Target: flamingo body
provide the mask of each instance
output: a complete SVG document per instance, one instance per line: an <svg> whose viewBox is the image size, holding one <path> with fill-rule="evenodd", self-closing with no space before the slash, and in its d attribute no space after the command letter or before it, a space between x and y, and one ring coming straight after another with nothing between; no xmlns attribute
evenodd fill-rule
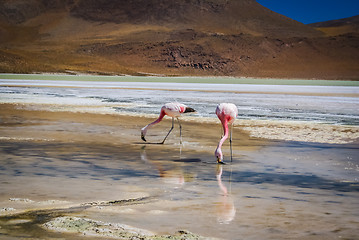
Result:
<svg viewBox="0 0 359 240"><path fill-rule="evenodd" d="M218 163L223 163L223 154L221 148L224 142L228 137L228 124L230 124L232 129L234 121L238 115L238 109L235 104L229 103L222 103L217 106L216 110L216 114L221 122L223 128L224 134L219 142L217 147L215 151L215 155ZM232 131L231 132L230 143L231 144L232 142Z"/></svg>
<svg viewBox="0 0 359 240"><path fill-rule="evenodd" d="M171 117L179 117L182 113L190 111L188 110L192 108L189 108L185 105L184 104L171 102L172 103L167 103L161 108L161 112L163 111L165 115L167 115Z"/></svg>
<svg viewBox="0 0 359 240"><path fill-rule="evenodd" d="M184 113L195 112L195 110L183 104L175 102L170 102L172 103L167 103L161 107L161 111L159 116L158 119L142 128L141 131L141 140L146 141L145 137L148 129L152 127L162 121L162 120L166 115L170 117L172 117L172 127L164 139L161 143L162 144L164 143L167 137L170 133L172 130L174 126L173 125L174 118L178 118L177 119L179 123L178 117L179 117ZM181 126L179 122L180 128L180 136L181 134Z"/></svg>

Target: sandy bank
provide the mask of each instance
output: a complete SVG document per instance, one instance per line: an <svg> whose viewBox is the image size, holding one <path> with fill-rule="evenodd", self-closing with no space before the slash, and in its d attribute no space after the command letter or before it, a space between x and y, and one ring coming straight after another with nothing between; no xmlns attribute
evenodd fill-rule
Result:
<svg viewBox="0 0 359 240"><path fill-rule="evenodd" d="M86 236L103 237L107 238L126 239L158 240L171 239L176 240L187 239L187 240L216 239L201 236L191 233L187 231L179 230L176 234L170 235L157 235L152 232L122 224L114 223L107 223L100 221L96 221L91 219L74 217L60 217L52 220L44 224L43 223L43 227L53 231L68 233L75 233Z"/></svg>
<svg viewBox="0 0 359 240"><path fill-rule="evenodd" d="M141 128L158 117L155 115L145 115L137 114L127 115L119 113L114 114L104 113L89 113L87 109L57 108L51 105L51 112L48 105L40 104L1 104L0 111L2 131L0 140L7 141L17 140L22 141L78 141L85 139L89 141L101 141L115 143L134 143L141 142L139 134ZM253 139L262 139L319 143L342 144L356 142L359 138L359 126L353 126L334 125L309 122L254 120L247 120L237 119L234 125L234 141L240 142L237 147L256 144ZM221 127L217 118L212 118L184 116L180 119L185 125L183 129L188 145L192 145L204 149L204 145L215 145L221 134ZM170 127L170 118L165 118L165 122L157 126L149 132L149 141L159 141L162 136ZM174 136L169 141L176 141ZM253 144L248 143L249 138ZM178 134L175 129L174 134Z"/></svg>
<svg viewBox="0 0 359 240"><path fill-rule="evenodd" d="M20 224L29 224L33 231L39 226L45 230L55 233L70 234L66 239L72 239L93 237L97 238L126 239L158 240L167 239L186 239L190 240L195 239L216 239L201 236L185 230L180 230L170 235L160 235L154 232L143 229L130 226L125 224L106 222L91 219L82 217L70 216L63 216L64 214L69 215L74 215L74 213L95 206L115 206L131 204L145 204L144 198L130 199L125 199L114 201L84 203L77 205L73 203L56 200L50 200L37 202L27 198L10 198L9 203L24 207L27 210L19 210L9 207L0 209L0 221L5 224L0 232L6 233L14 226ZM38 229L38 234L42 234L42 230ZM38 216L42 216L41 220L37 219Z"/></svg>

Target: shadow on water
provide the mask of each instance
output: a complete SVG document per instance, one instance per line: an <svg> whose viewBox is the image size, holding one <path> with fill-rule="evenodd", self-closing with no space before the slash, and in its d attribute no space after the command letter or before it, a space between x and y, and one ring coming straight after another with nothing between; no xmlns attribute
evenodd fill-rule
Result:
<svg viewBox="0 0 359 240"><path fill-rule="evenodd" d="M118 179L122 177L136 177L149 176L150 173L140 169L134 170L131 161L137 160L137 152L132 154L127 153L127 149L123 147L115 147L78 145L74 146L70 144L38 143L4 143L0 148L0 152L4 153L2 161L2 167L0 170L0 174L14 176L28 175L47 176L51 177L64 176L71 178L80 178L84 176L88 176L100 178L103 177L110 177L114 179Z"/></svg>
<svg viewBox="0 0 359 240"><path fill-rule="evenodd" d="M313 175L304 175L277 173L256 172L244 171L239 171L231 173L233 174L232 180L233 182L257 184L272 184L290 186L302 188L308 188L325 190L345 192L359 192L359 185L355 185L349 182L340 182L327 179Z"/></svg>
<svg viewBox="0 0 359 240"><path fill-rule="evenodd" d="M179 159L173 159L172 161L176 162L191 163L197 163L201 162L201 159L199 158L181 158Z"/></svg>
<svg viewBox="0 0 359 240"><path fill-rule="evenodd" d="M335 150L339 149L344 150L355 150L355 151L359 150L358 144L354 143L348 143L344 145L342 144L332 144L318 143L302 142L288 141L284 144L280 144L275 147L280 148L290 148L294 150L303 149L307 149L309 148L315 150ZM278 143L282 143L279 140Z"/></svg>
<svg viewBox="0 0 359 240"><path fill-rule="evenodd" d="M101 179L108 178L114 180L118 180L128 178L138 178L145 177L154 178L158 177L158 171L151 171L143 163L149 161L155 170L169 168L174 168L195 173L197 181L205 181L212 178L210 169L213 169L214 164L210 164L202 159L212 159L212 156L196 155L192 153L189 157L185 154L174 157L174 151L169 150L157 152L150 148L150 153L154 153L156 157L151 160L148 159L145 148L133 148L131 149L127 146L112 147L114 146L96 146L80 145L45 143L4 143L0 148L0 152L4 153L0 170L0 175L12 177L26 175L47 176L51 177L62 176L70 178L75 178L88 177ZM235 160L233 164L232 182L256 184L272 184L297 187L327 190L345 192L359 192L359 186L350 182L341 182L334 180L321 177L314 174L312 175L296 173L280 173L253 171L241 171L238 164L243 165L246 161ZM19 159L24 162L17 166ZM140 156L142 161L138 161Z"/></svg>

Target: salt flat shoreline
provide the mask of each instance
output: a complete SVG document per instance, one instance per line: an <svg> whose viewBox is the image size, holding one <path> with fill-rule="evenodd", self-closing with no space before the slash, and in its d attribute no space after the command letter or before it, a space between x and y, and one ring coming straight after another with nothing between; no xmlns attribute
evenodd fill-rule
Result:
<svg viewBox="0 0 359 240"><path fill-rule="evenodd" d="M210 96L218 96L219 101L233 101L239 108L240 115L238 119L245 119L249 120L262 119L295 120L316 122L344 124L358 125L357 118L356 103L359 96L359 86L322 86L300 85L269 85L243 84L234 79L233 84L224 84L217 78L210 84L206 83L206 78L202 79L196 83L190 79L184 78L186 83L179 83L171 78L167 80L160 79L142 78L134 80L125 78L118 81L102 81L100 77L90 81L85 76L81 82L76 78L64 81L60 79L25 80L4 79L0 81L2 91L0 95L0 102L5 103L47 105L56 108L60 108L64 111L73 109L77 111L89 110L106 111L110 114L127 113L138 116L142 114L156 113L165 101L179 101L199 109L197 116L213 116L211 109L215 109L215 104ZM271 80L267 82L271 84Z"/></svg>

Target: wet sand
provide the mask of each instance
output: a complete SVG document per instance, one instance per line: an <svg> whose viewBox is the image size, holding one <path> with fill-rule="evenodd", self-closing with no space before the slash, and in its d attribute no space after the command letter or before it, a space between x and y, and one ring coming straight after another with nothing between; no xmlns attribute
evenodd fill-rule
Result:
<svg viewBox="0 0 359 240"><path fill-rule="evenodd" d="M140 231L149 231L148 240L171 235L175 239L176 235L186 234L188 239L197 237L228 239L332 239L337 238L354 239L358 236L359 212L359 188L358 131L357 127L290 123L286 125L265 121L237 121L234 130L234 158L232 163L222 166L216 165L213 153L221 134L221 127L219 123L210 119L199 122L190 117L183 118L183 145L179 144L177 125L165 145L145 144L140 139L139 130L154 119L148 117L51 111L46 111L39 106L12 104L0 104L0 154L1 158L0 177L0 235L2 239L20 239L24 238L46 239L63 237L70 239L108 237L119 237L109 235L108 224L122 224L136 228L135 235ZM160 142L172 123L169 118L149 132L147 139L152 142ZM75 229L54 224L62 218L82 221L82 227ZM224 147L225 161L229 163L229 147L227 142Z"/></svg>

